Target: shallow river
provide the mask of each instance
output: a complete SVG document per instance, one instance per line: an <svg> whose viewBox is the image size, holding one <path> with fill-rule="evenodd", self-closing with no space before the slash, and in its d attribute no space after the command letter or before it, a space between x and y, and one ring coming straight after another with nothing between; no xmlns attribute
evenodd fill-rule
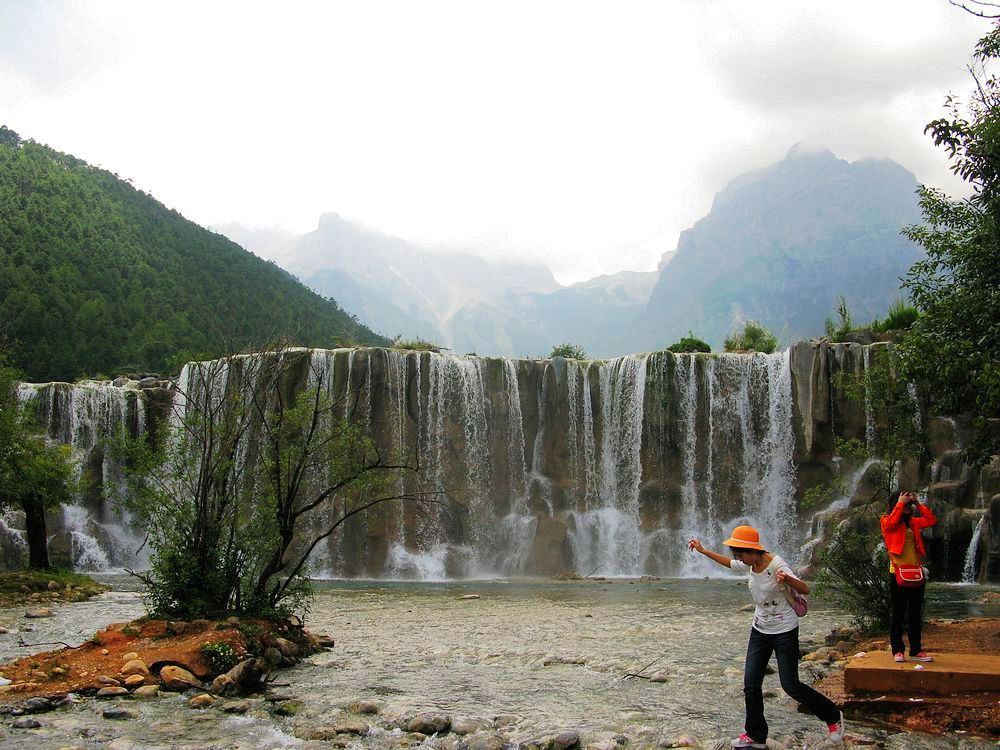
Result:
<svg viewBox="0 0 1000 750"><path fill-rule="evenodd" d="M366 582L321 582L305 618L308 629L335 637L336 647L278 675L279 691L302 703L295 717L274 717L262 701L244 717L189 709L181 696L122 703L138 713L138 720L117 722L100 717L110 703L86 700L70 709L38 715L42 728L15 731L6 718L0 727L0 748L206 748L321 748L329 743L297 739L307 729L345 718L347 705L361 698L381 705L380 722L432 709L458 717L517 717L503 732L510 742L576 729L585 744L626 736L630 747L655 747L658 741L690 734L708 746L743 731L742 666L750 615L738 610L749 600L744 583L735 579L589 582L493 581L429 584ZM0 661L26 653L17 640L79 643L108 622L125 621L142 614L141 601L124 580L115 578L116 591L95 601L61 606L52 619L24 621L22 608L0 612L0 623L21 631L0 636ZM798 713L781 691L775 674L765 679L766 709L773 737L788 748L814 745L826 731L816 718ZM997 615L996 609L966 603L977 594L977 587L941 587L927 616ZM958 735L941 738L889 734L875 727L853 725L848 729L890 747L975 747L978 743ZM846 615L816 602L800 627L803 645L819 646L833 625L846 623ZM400 732L383 729L350 745L361 749L394 747ZM622 677L641 671L643 675L663 674L665 682ZM799 670L805 680L818 667L804 661Z"/></svg>

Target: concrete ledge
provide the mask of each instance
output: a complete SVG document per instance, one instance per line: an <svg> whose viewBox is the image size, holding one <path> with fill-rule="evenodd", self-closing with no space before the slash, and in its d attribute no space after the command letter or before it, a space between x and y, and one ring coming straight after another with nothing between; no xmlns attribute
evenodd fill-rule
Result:
<svg viewBox="0 0 1000 750"><path fill-rule="evenodd" d="M1000 692L1000 655L932 653L934 661L926 663L909 661L897 664L888 652L870 652L864 657L851 658L844 671L844 690L849 693L874 693L928 695L945 695L957 693L984 692Z"/></svg>

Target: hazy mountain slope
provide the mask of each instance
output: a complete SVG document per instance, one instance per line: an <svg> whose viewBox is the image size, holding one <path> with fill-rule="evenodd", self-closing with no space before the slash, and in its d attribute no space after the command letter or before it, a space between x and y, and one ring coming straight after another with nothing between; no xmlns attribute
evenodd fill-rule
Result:
<svg viewBox="0 0 1000 750"><path fill-rule="evenodd" d="M559 287L548 269L540 265L490 262L473 255L457 253L436 254L401 239L366 229L329 212L321 217L317 230L294 239L283 246L278 262L320 293L337 299L375 329L408 337L416 335L427 337L454 348L451 321L463 307L492 299L513 288L535 291L548 291Z"/></svg>
<svg viewBox="0 0 1000 750"><path fill-rule="evenodd" d="M0 332L14 340L13 361L31 380L72 379L83 373L115 373L122 370L174 372L179 360L194 354L216 356L234 349L259 346L280 337L297 344L331 346L339 339L378 343L386 341L355 321L334 302L321 298L274 264L263 261L226 238L203 229L108 172L34 142L21 142L11 130L0 129L0 292Z"/></svg>
<svg viewBox="0 0 1000 750"><path fill-rule="evenodd" d="M758 320L780 334L785 342L821 334L839 294L845 296L856 320L865 321L884 314L893 300L901 296L898 280L921 254L920 248L898 234L901 227L920 220L914 175L892 161L843 162L827 151L809 152L795 147L784 160L764 170L739 177L717 195L709 214L680 236L676 252L653 291L649 303L619 339L625 349L657 349L669 344L691 330L717 348L728 333L747 319Z"/></svg>

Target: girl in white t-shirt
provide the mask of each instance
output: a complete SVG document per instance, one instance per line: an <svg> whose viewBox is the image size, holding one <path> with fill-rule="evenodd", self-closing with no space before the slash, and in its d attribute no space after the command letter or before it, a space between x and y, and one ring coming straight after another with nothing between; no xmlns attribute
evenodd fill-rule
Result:
<svg viewBox="0 0 1000 750"><path fill-rule="evenodd" d="M723 566L747 575L749 588L755 607L745 663L744 688L746 711L745 732L730 743L733 748L766 748L768 727L764 714L762 685L766 667L773 651L776 658L781 686L788 695L805 706L828 726L830 739L835 742L843 741L844 729L843 715L831 700L800 681L798 675L799 646L798 639L798 618L781 589L785 585L804 595L809 593L809 585L796 577L786 562L761 546L757 529L745 525L736 527L724 544L731 549L733 559L706 549L697 538L689 541L688 548L703 554Z"/></svg>

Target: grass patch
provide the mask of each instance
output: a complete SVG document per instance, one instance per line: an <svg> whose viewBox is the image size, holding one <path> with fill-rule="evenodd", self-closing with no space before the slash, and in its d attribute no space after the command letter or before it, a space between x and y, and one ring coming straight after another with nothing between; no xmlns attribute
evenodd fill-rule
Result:
<svg viewBox="0 0 1000 750"><path fill-rule="evenodd" d="M5 606L14 606L29 600L30 595L34 593L50 593L49 584L54 581L58 587L54 594L62 593L69 587L90 597L107 591L109 587L99 583L86 575L70 571L53 569L45 571L0 571L0 605Z"/></svg>

